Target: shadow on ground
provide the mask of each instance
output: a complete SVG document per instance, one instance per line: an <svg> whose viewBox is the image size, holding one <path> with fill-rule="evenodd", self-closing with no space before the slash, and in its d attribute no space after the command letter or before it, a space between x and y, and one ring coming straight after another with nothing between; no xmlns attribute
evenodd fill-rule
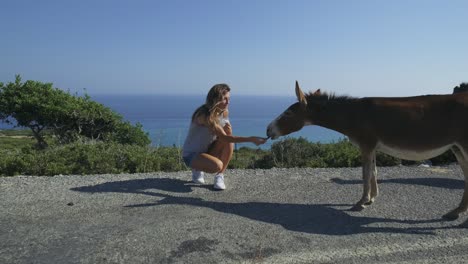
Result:
<svg viewBox="0 0 468 264"><path fill-rule="evenodd" d="M397 178L395 179L385 179L379 180L378 178L378 183L381 184L393 183L397 184L418 185L432 187L444 188L451 189L464 189L464 181L462 180L447 178L414 178L410 179L402 178ZM362 180L347 180L339 178L332 178L331 181L335 183L343 185L350 184L362 184Z"/></svg>
<svg viewBox="0 0 468 264"><path fill-rule="evenodd" d="M437 228L412 227L406 228L398 227L388 227L386 223L394 223L415 225L440 222L440 219L422 220L405 220L369 217L353 216L343 209L338 209L333 207L352 206L348 204L302 204L255 202L232 203L228 202L209 201L194 197L179 197L181 193L189 194L193 188L212 188L205 186L195 185L189 182L176 179L162 178L154 179L141 179L111 182L96 185L73 188L70 190L88 193L103 193L108 192L142 194L160 198L156 201L148 203L128 205L124 207L133 209L137 208L166 205L184 205L208 208L217 211L271 224L280 225L288 230L299 232L330 235L347 235L372 232L381 233L433 234L432 231ZM339 184L354 184L354 181L347 181ZM158 191L170 192L174 194L166 194ZM414 184L414 180L407 183Z"/></svg>

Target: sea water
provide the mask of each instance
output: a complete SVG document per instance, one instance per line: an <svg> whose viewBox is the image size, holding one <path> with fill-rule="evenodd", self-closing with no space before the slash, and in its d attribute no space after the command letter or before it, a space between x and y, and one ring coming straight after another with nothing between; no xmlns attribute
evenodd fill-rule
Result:
<svg viewBox="0 0 468 264"><path fill-rule="evenodd" d="M195 109L204 103L205 95L117 95L107 94L105 95L91 95L91 99L109 107L113 110L122 115L124 119L134 124L138 123L142 124L143 128L149 135L153 146L173 146L182 147L189 128L191 117ZM231 101L229 107L229 118L233 128L233 134L237 136L253 136L266 137L266 128L268 124L286 109L290 105L296 102L296 97L280 96L259 96L231 95ZM303 137L312 142L328 143L337 141L345 137L341 133L318 126L307 126L299 131L287 136L292 138ZM236 147L247 147L258 148L253 143L238 143ZM261 148L268 149L274 141L268 140ZM0 128L9 128L9 126L2 124Z"/></svg>

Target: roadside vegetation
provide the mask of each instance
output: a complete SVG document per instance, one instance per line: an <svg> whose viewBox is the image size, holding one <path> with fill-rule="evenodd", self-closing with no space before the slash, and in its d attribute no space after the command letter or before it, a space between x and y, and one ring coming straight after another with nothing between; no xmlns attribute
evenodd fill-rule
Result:
<svg viewBox="0 0 468 264"><path fill-rule="evenodd" d="M7 84L0 83L0 120L7 123L16 124L19 129L9 130L0 130L0 176L29 175L47 176L71 174L75 175L115 173L139 173L161 171L173 171L188 170L181 158L181 149L177 147L151 147L149 137L140 124L133 125L109 108L92 100L89 96L72 95L49 84L32 81L21 82L21 78L18 74L15 81ZM274 142L269 150L243 147L235 150L233 158L228 168L233 169L258 169L302 167L355 167L361 165L359 150L346 139L326 144L310 142L303 138L287 138ZM377 159L377 166L413 165L418 163L397 159L378 152ZM431 160L433 165L447 164L456 161L452 153L448 152Z"/></svg>
<svg viewBox="0 0 468 264"><path fill-rule="evenodd" d="M140 173L162 171L175 171L188 170L181 158L181 149L177 147L162 147L142 146L134 144L124 144L113 142L92 141L50 145L45 149L38 149L32 137L11 138L10 136L0 136L0 175L4 176L23 175L44 175L48 176L73 174L74 175L117 173ZM245 147L236 150L228 169L258 169L304 167L360 167L360 159L359 150L347 140L326 144L310 142L303 138L287 138L275 142L269 150L257 149ZM398 159L378 152L377 161L377 166L417 165L418 163ZM431 160L433 165L441 165L456 162L452 152L448 152ZM8 131L8 135L15 135L15 131ZM0 134L5 134L4 129Z"/></svg>

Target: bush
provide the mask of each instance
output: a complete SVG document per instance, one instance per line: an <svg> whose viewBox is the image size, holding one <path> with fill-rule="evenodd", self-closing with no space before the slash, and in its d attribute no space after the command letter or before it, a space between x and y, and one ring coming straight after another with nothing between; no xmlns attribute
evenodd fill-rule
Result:
<svg viewBox="0 0 468 264"><path fill-rule="evenodd" d="M0 148L0 175L6 176L21 175L95 174L112 173L139 173L161 171L175 171L188 170L181 158L181 149L176 147L159 147L143 146L91 140L63 145L51 145L48 149L40 150L32 147L30 138L22 138L26 143L19 143L17 148ZM234 151L234 155L228 167L232 169L253 169L257 168L266 169L274 167L290 168L295 167L352 167L361 166L360 151L347 140L341 140L335 143L325 144L309 142L303 138L287 138L273 144L270 150L266 150L243 147ZM377 166L391 166L408 163L381 153L377 153ZM430 160L436 165L452 163L455 159L451 152L447 152L442 155Z"/></svg>
<svg viewBox="0 0 468 264"><path fill-rule="evenodd" d="M233 157L228 166L229 169L245 169L266 168L258 163L258 160L261 160L268 152L267 150L263 150L259 148L255 149L247 147L242 147L239 149L234 150Z"/></svg>
<svg viewBox="0 0 468 264"><path fill-rule="evenodd" d="M325 152L323 155L324 163L328 167L355 167L361 165L361 155L359 149L353 145L347 140L341 140L336 143L332 144L324 144Z"/></svg>
<svg viewBox="0 0 468 264"><path fill-rule="evenodd" d="M297 167L306 167L312 164L322 164L322 158L324 153L324 149L322 148L320 143L309 143L306 139L302 138L288 138L274 143L271 148L271 158L263 160L265 161L269 160L274 167L282 167L286 168Z"/></svg>
<svg viewBox="0 0 468 264"><path fill-rule="evenodd" d="M377 166L394 166L402 164L402 160L398 158L382 153L381 152L377 152L376 157L376 162Z"/></svg>
<svg viewBox="0 0 468 264"><path fill-rule="evenodd" d="M94 174L117 173L137 173L159 171L178 171L188 169L181 160L180 153L180 149L171 147L152 148L147 146L129 145L114 143L107 143L94 141L86 144L76 143L66 144L68 145L50 147L44 150L31 149L0 151L0 174L6 176L11 176L20 174L25 175L46 175L48 176L62 174Z"/></svg>
<svg viewBox="0 0 468 264"><path fill-rule="evenodd" d="M271 148L271 154L265 156L256 162L257 167L267 168L276 167L282 167L286 168L297 167L354 167L361 166L361 155L359 149L352 144L349 140L343 139L335 143L322 144L320 143L312 143L303 138L287 138L273 144ZM378 152L376 158L377 166L393 166L401 163L400 159L395 158L385 154Z"/></svg>
<svg viewBox="0 0 468 264"><path fill-rule="evenodd" d="M20 150L6 150L2 149L1 151L0 149L0 171L2 176L12 176L21 174L25 169L26 167L22 154Z"/></svg>
<svg viewBox="0 0 468 264"><path fill-rule="evenodd" d="M330 144L312 143L301 137L299 138L288 138L274 143L271 148L271 157L264 157L259 163L267 167L283 167L287 168L296 167L339 167L360 166L360 157L359 150L346 140L342 140L336 143Z"/></svg>

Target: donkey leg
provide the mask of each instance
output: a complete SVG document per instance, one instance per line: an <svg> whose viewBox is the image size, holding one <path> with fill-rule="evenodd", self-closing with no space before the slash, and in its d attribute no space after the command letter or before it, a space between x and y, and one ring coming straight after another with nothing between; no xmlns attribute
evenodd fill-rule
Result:
<svg viewBox="0 0 468 264"><path fill-rule="evenodd" d="M371 203L371 189L372 167L372 153L366 154L363 153L362 158L363 184L363 193L362 198L350 209L353 211L359 211L363 210L366 206L367 205Z"/></svg>
<svg viewBox="0 0 468 264"><path fill-rule="evenodd" d="M461 201L459 205L459 206L443 216L443 218L447 219L448 220L454 220L458 218L460 214L468 210L468 153L464 150L466 149L461 150L457 147L452 147L452 151L456 157L459 164L463 172L465 181L464 186L464 193Z"/></svg>
<svg viewBox="0 0 468 264"><path fill-rule="evenodd" d="M370 205L374 202L376 197L377 197L379 192L378 188L377 179L377 175L376 158L376 154L375 152L372 159L371 172L371 177L370 181L371 185L370 196L370 201L365 204L366 205Z"/></svg>

